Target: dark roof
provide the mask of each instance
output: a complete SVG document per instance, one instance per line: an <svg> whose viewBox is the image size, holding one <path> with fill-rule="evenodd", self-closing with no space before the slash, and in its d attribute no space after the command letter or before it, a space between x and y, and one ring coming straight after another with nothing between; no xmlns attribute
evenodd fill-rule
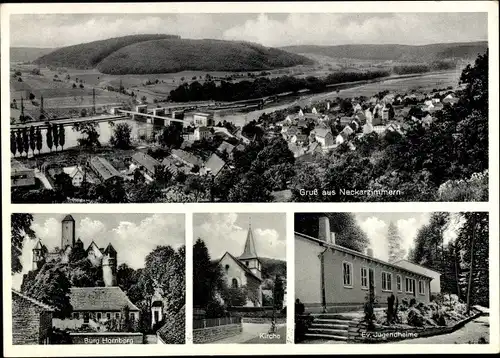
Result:
<svg viewBox="0 0 500 358"><path fill-rule="evenodd" d="M112 243L109 243L105 250L104 249L103 253L112 255L116 255L117 253L117 252L111 244Z"/></svg>
<svg viewBox="0 0 500 358"><path fill-rule="evenodd" d="M141 152L137 152L133 154L132 159L138 163L138 164L146 169L150 172L154 173L155 171L155 167L161 164L159 162L147 154Z"/></svg>
<svg viewBox="0 0 500 358"><path fill-rule="evenodd" d="M43 248L43 246L40 239L39 239L36 244L33 248L33 250L42 250Z"/></svg>
<svg viewBox="0 0 500 358"><path fill-rule="evenodd" d="M62 221L70 221L75 222L74 217L73 219L72 215L66 215Z"/></svg>
<svg viewBox="0 0 500 358"><path fill-rule="evenodd" d="M56 310L52 307L38 300L31 297L25 295L13 289L11 289L12 294L29 302L32 304L33 304L46 311L50 311L52 312Z"/></svg>
<svg viewBox="0 0 500 358"><path fill-rule="evenodd" d="M173 151L172 149L172 155L178 158L184 162L187 163L194 165L197 165L201 167L203 164L202 160L196 156L186 151L178 149L174 149Z"/></svg>
<svg viewBox="0 0 500 358"><path fill-rule="evenodd" d="M225 141L223 141L217 149L217 151L222 152L223 152L225 149L228 154L232 152L235 147L231 144Z"/></svg>
<svg viewBox="0 0 500 358"><path fill-rule="evenodd" d="M417 275L428 278L432 279L434 278L417 272L412 271L401 266L378 259L348 248L335 244L328 243L324 241L317 238L312 237L308 235L297 232L294 232L295 235L309 240L318 244L321 246L328 247L340 251L362 258L378 263L384 264L385 265L399 270L404 271Z"/></svg>
<svg viewBox="0 0 500 358"><path fill-rule="evenodd" d="M226 164L225 161L220 158L217 154L213 153L210 157L205 164L205 168L211 169L210 170L210 174L211 172L214 176L218 176L217 175L224 166Z"/></svg>
<svg viewBox="0 0 500 358"><path fill-rule="evenodd" d="M261 281L263 280L257 276L245 265L237 258L232 255L228 252L226 252L221 258L219 261L219 263L226 254L230 256L245 272L246 273L258 280Z"/></svg>
<svg viewBox="0 0 500 358"><path fill-rule="evenodd" d="M122 290L121 288L117 287L72 287L70 290L70 302L74 311L120 311L124 306L128 306L131 311L138 311L139 309L133 304Z"/></svg>
<svg viewBox="0 0 500 358"><path fill-rule="evenodd" d="M239 258L240 259L245 259L256 258L258 257L255 246L255 242L251 228L252 227L249 227L245 244L244 250L242 254Z"/></svg>
<svg viewBox="0 0 500 358"><path fill-rule="evenodd" d="M120 173L105 159L98 156L95 156L91 158L90 163L91 165L99 174L105 181L113 177L119 177Z"/></svg>

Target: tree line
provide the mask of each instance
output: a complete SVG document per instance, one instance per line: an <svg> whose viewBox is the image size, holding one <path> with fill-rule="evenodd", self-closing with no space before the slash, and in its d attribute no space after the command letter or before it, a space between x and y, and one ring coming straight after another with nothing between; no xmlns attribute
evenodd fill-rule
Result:
<svg viewBox="0 0 500 358"><path fill-rule="evenodd" d="M264 77L258 78L253 81L243 81L235 82L221 81L218 85L213 81L207 81L202 84L197 81L182 84L170 92L168 100L175 102L183 102L209 100L224 101L233 101L259 98L291 92L296 92L306 89L315 92L319 92L325 90L327 86L341 83L374 79L391 75L388 71L373 71L371 72L339 72L333 73L323 78L318 78L313 76L309 76L305 78L286 76L271 78Z"/></svg>
<svg viewBox="0 0 500 358"><path fill-rule="evenodd" d="M27 158L30 148L34 157L35 155L35 149L37 150L39 155L43 146L43 138L41 130L41 127L36 127L30 126L29 128L25 127L21 129L11 131L10 140L10 149L13 156L15 157L18 152L21 157L25 153ZM49 124L45 132L46 146L52 151L53 148L57 149L60 145L62 151L64 149L65 141L65 129L63 124L58 125L56 124Z"/></svg>
<svg viewBox="0 0 500 358"><path fill-rule="evenodd" d="M432 213L429 223L420 228L408 256L411 261L429 268L441 273L441 293L456 294L461 301L466 302L468 311L474 305L489 306L489 212L469 212L453 214L440 212ZM456 238L447 241L444 234L451 225L458 227Z"/></svg>

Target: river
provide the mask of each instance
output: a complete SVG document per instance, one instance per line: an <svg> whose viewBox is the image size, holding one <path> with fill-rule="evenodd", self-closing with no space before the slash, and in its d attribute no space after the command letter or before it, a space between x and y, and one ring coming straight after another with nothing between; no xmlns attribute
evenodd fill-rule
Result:
<svg viewBox="0 0 500 358"><path fill-rule="evenodd" d="M390 78L380 81L358 85L340 90L306 95L286 100L286 103L281 103L276 105L272 105L263 109L246 112L236 112L221 111L215 113L215 122L225 120L231 122L238 126L242 126L247 122L258 119L264 113L269 113L297 105L303 107L312 103L328 99L333 99L337 97L350 98L361 96L369 97L384 90L405 92L413 90L431 91L434 88L446 88L450 86L456 89L460 77L461 71L451 71L425 74L420 76L404 78Z"/></svg>
<svg viewBox="0 0 500 358"><path fill-rule="evenodd" d="M138 138L140 134L149 133L153 130L153 124L149 124L129 119L122 119L111 122L115 125L119 123L128 123L132 129L131 135L132 139ZM113 125L106 121L98 123L97 131L100 133L99 140L101 144L105 144L109 143L113 130ZM71 126L64 126L65 134L65 143L64 148L74 147L78 145L78 139L82 137L79 132L73 130ZM46 138L46 129L42 129L43 147L42 145L41 153L48 153L50 150L47 145ZM29 153L29 157L33 156L30 148ZM18 152L16 156L19 156Z"/></svg>

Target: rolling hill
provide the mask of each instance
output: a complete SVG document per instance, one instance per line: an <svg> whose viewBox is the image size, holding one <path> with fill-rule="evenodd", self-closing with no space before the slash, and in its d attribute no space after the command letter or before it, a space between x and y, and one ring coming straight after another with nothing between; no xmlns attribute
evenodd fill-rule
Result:
<svg viewBox="0 0 500 358"><path fill-rule="evenodd" d="M375 45L371 44L361 45L345 45L327 46L305 45L280 47L283 50L298 54L313 54L335 58L344 58L364 60L386 60L416 62L428 62L449 59L472 59L476 58L478 53L484 53L488 47L488 43L484 41L482 42L456 43L444 43L416 46L391 44L385 45Z"/></svg>
<svg viewBox="0 0 500 358"><path fill-rule="evenodd" d="M45 48L23 47L10 47L10 62L31 62L44 55L54 51L54 48Z"/></svg>
<svg viewBox="0 0 500 358"><path fill-rule="evenodd" d="M123 47L136 43L145 41L178 37L173 35L155 35L147 34L145 35L133 35L113 38L60 48L40 57L34 61L36 64L81 69L89 69L93 68L109 55Z"/></svg>
<svg viewBox="0 0 500 358"><path fill-rule="evenodd" d="M134 35L70 46L58 49L35 60L36 64L82 69L96 68L103 73L110 74L144 74L177 72L185 70L216 71L254 71L295 66L301 64L312 64L311 60L299 55L274 48L268 48L254 43L204 39L199 40L185 39L170 35Z"/></svg>

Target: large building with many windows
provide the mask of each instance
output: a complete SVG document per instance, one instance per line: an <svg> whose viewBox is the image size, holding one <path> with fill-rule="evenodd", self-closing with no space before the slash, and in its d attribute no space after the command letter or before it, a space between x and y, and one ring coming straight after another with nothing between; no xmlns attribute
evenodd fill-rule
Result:
<svg viewBox="0 0 500 358"><path fill-rule="evenodd" d="M307 312L342 312L362 309L371 284L373 286L377 304L382 306L387 304L387 298L392 294L400 300L413 298L418 302L429 303L431 295L431 282L434 276L401 265L390 263L373 257L373 251L369 248L365 254L335 244L335 234L331 231L328 217L320 217L319 222L319 230L318 237L312 237L295 231L295 297L303 303Z"/></svg>

